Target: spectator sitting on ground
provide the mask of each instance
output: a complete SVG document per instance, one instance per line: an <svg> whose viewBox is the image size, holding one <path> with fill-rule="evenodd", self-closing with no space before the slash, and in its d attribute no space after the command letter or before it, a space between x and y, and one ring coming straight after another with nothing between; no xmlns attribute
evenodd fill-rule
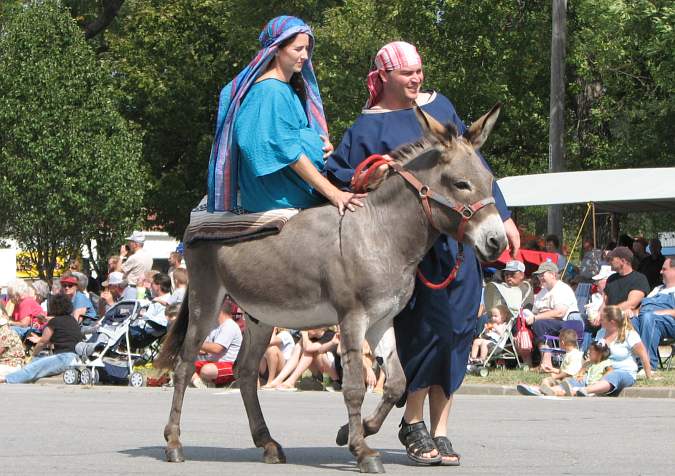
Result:
<svg viewBox="0 0 675 476"><path fill-rule="evenodd" d="M101 293L99 303L99 314L102 315L106 313L114 304L120 301L131 300L136 300L137 294L135 289L128 286L121 272L114 271L109 274L107 280L102 283L104 289Z"/></svg>
<svg viewBox="0 0 675 476"><path fill-rule="evenodd" d="M562 384L566 394L580 396L608 395L615 396L619 395L622 390L634 384L638 368L634 355L638 356L643 364L646 378L652 378L651 367L647 353L638 333L633 329L630 320L619 306L605 306L602 311L601 322L602 327L596 336L598 342L602 342L609 347L612 371L602 376L601 380L586 386L584 382L567 380Z"/></svg>
<svg viewBox="0 0 675 476"><path fill-rule="evenodd" d="M337 358L336 356L339 343L339 334L327 328L319 328L301 332L301 339L302 353L297 366L288 378L282 383L277 386L276 389L286 391L297 391L296 384L301 377L305 370L310 369L313 373L326 374L334 381L340 380L337 370L336 362Z"/></svg>
<svg viewBox="0 0 675 476"><path fill-rule="evenodd" d="M122 272L129 286L136 287L143 278L147 272L151 271L153 264L153 259L149 253L144 248L145 236L142 232L134 231L131 236L126 238L126 244L120 247L120 259L115 270ZM143 298L139 295L139 299Z"/></svg>
<svg viewBox="0 0 675 476"><path fill-rule="evenodd" d="M661 284L661 271L665 258L661 252L662 246L660 240L656 239L652 239L649 243L650 253L641 262L637 270L641 273L645 275L648 281L650 288L655 288Z"/></svg>
<svg viewBox="0 0 675 476"><path fill-rule="evenodd" d="M532 312L525 315L527 324L531 325L535 338L535 344L541 349L545 344L545 335L557 336L564 325L564 320L582 320L579 312L576 297L570 286L558 279L558 267L550 261L542 262L533 274L538 277L542 287L541 291L535 296ZM541 370L552 368L551 353L543 352L541 356Z"/></svg>
<svg viewBox="0 0 675 476"><path fill-rule="evenodd" d="M183 302L188 285L188 276L186 268L177 268L173 273L173 288L174 290L171 296L170 302L174 304L179 304Z"/></svg>
<svg viewBox="0 0 675 476"><path fill-rule="evenodd" d="M518 385L517 388L518 392L524 395L538 395L542 394L551 396L555 394L554 388L559 385L567 378L575 377L582 368L583 362L583 353L578 349L577 338L577 333L572 329L562 329L559 336L561 348L565 350L565 356L559 370L551 366L541 368L550 374L549 376L544 378L538 388L536 386Z"/></svg>
<svg viewBox="0 0 675 476"><path fill-rule="evenodd" d="M202 388L213 385L223 385L234 381L233 365L237 357L242 341L242 333L237 323L233 320L232 315L235 305L232 301L226 298L221 307L218 317L218 326L210 332L200 349L198 359L195 363L195 371L191 383L193 387Z"/></svg>
<svg viewBox="0 0 675 476"><path fill-rule="evenodd" d="M259 372L262 376L267 370L267 383L261 387L265 389L273 388L272 383L276 377L282 370L286 364L291 359L296 344L294 338L288 330L282 329L275 327L272 334L269 344L261 361Z"/></svg>
<svg viewBox="0 0 675 476"><path fill-rule="evenodd" d="M34 330L34 324L36 329L43 327L42 324L38 324L38 316L44 316L45 312L33 296L33 291L29 285L23 280L16 280L9 284L8 292L10 300L13 302L14 306L11 317L11 329L19 335L23 339Z"/></svg>
<svg viewBox="0 0 675 476"><path fill-rule="evenodd" d="M70 274L64 274L60 279L61 286L65 295L70 299L73 305L73 309L72 313L77 322L85 325L89 324L91 320L95 320L96 316L96 312L90 300L83 293L78 290L78 279Z"/></svg>
<svg viewBox="0 0 675 476"><path fill-rule="evenodd" d="M589 347L589 358L584 364L581 369L573 379L568 379L568 383L563 386L562 383L553 387L541 387L542 393L551 396L553 395L558 396L572 395L566 390L574 386L588 386L601 380L603 376L612 371L611 362L609 359L610 353L609 347L600 342L592 342Z"/></svg>
<svg viewBox="0 0 675 476"><path fill-rule="evenodd" d="M478 338L474 339L470 355L470 363L483 363L492 349L496 346L506 331L508 321L511 315L509 309L504 305L499 305L494 307L490 311L490 322L486 324L484 330Z"/></svg>
<svg viewBox="0 0 675 476"><path fill-rule="evenodd" d="M367 340L364 340L362 348L364 372L364 378L367 391L382 395L384 390L384 385L386 377L384 371L380 366ZM375 372L377 370L377 375Z"/></svg>
<svg viewBox="0 0 675 476"><path fill-rule="evenodd" d="M25 350L18 334L12 330L9 324L9 320L2 304L0 304L0 377L4 377L10 373L20 370L24 360Z"/></svg>
<svg viewBox="0 0 675 476"><path fill-rule="evenodd" d="M648 352L651 368L656 369L659 364L658 346L662 338L675 338L675 255L666 257L662 266L661 272L663 284L655 288L647 297L643 299L637 316L631 322L638 332Z"/></svg>
<svg viewBox="0 0 675 476"><path fill-rule="evenodd" d="M611 251L608 256L611 268L617 273L608 278L604 291L605 297L603 306L614 305L633 314L639 307L642 300L650 291L649 285L645 275L633 270L632 264L633 254L627 247L620 246ZM599 326L599 316L595 320L589 322L594 326ZM602 313L602 307L599 312Z"/></svg>
<svg viewBox="0 0 675 476"><path fill-rule="evenodd" d="M73 307L70 297L64 294L52 296L49 305L49 313L55 317L49 319L41 337L31 335L27 338L35 344L34 355L39 355L42 349L49 345L53 345L53 355L35 358L23 368L4 377L0 377L0 383L9 383L13 384L33 382L43 377L60 374L71 364L76 356L75 347L82 337L79 325L72 315Z"/></svg>

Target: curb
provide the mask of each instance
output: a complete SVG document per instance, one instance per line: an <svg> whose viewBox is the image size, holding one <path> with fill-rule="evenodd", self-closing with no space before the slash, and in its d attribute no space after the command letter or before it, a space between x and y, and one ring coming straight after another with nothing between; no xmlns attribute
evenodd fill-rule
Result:
<svg viewBox="0 0 675 476"><path fill-rule="evenodd" d="M456 393L459 395L487 395L510 396L519 395L516 389L515 385L474 384L465 384L460 387ZM631 387L623 390L618 398L662 398L675 399L675 388L671 387Z"/></svg>
<svg viewBox="0 0 675 476"><path fill-rule="evenodd" d="M514 385L480 384L463 384L456 392L457 395L465 395L506 396L519 396ZM618 398L656 398L675 399L675 387L631 387L624 390ZM44 385L64 384L60 375L40 379L37 383ZM303 391L316 391L323 390L317 385L310 385L301 381L303 385L298 385L299 389ZM227 388L238 388L237 381Z"/></svg>

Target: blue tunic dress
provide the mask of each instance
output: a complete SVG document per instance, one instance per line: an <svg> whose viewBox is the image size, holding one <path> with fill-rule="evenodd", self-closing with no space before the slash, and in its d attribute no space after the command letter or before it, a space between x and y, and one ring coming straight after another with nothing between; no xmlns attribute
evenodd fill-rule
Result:
<svg viewBox="0 0 675 476"><path fill-rule="evenodd" d="M289 166L297 161L303 153L321 173L324 167L323 154L323 142L318 133L309 127L307 116L299 98L288 83L272 78L258 82L252 86L243 101L235 121L233 147L238 147L239 161L239 180L241 207L251 212L259 212L281 208L310 208L326 201Z"/></svg>
<svg viewBox="0 0 675 476"><path fill-rule="evenodd" d="M472 247L464 246L465 260L456 278L447 288L440 290L429 289L417 279L413 295L410 301L394 322L399 356L406 375L408 391L414 391L434 385L442 386L447 397L455 392L462 382L465 374L481 297L481 278L480 265ZM389 152L401 145L419 140L422 132L413 109L392 111L366 110L346 133L341 142L326 164L327 175L337 185L347 188L356 166L371 154ZM420 268L425 277L435 283L444 280L455 263L457 252L457 242L449 236L442 235L422 261ZM452 122L462 134L466 129L449 100L438 93L433 93L431 100L421 108L443 124ZM510 215L496 181L492 190L501 216L505 221Z"/></svg>

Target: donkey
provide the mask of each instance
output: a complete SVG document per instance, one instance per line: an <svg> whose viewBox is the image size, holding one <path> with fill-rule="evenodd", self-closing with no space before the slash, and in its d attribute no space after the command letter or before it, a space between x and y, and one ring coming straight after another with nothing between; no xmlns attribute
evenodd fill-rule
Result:
<svg viewBox="0 0 675 476"><path fill-rule="evenodd" d="M393 166L382 173L379 187L369 193L364 207L340 217L330 205L305 210L289 221L279 234L256 240L227 245L207 242L188 247L185 252L190 280L189 291L157 361L158 366L175 367L175 386L170 417L164 431L167 459L171 462L184 461L180 436L180 417L186 385L194 371L194 362L204 338L214 326L220 303L228 293L249 316L242 346L235 366L254 444L262 449L265 463L286 463L282 446L272 438L264 420L257 393L258 367L275 326L303 329L340 324L344 398L348 413L348 443L361 472L384 473L379 453L366 444L364 437L378 432L386 416L405 390L405 377L397 354L392 320L409 301L414 288L416 268L441 233L456 236L460 228L460 240L476 249L479 258L489 261L496 259L506 246L505 231L491 195L493 178L475 152L486 140L499 114L499 104L472 125L463 138L458 136L453 126L444 127L418 109L417 115L424 134L422 140L392 152ZM363 338L383 357L386 382L383 396L374 413L362 421L361 408L365 393L361 355ZM401 170L418 178L417 187L402 179Z"/></svg>

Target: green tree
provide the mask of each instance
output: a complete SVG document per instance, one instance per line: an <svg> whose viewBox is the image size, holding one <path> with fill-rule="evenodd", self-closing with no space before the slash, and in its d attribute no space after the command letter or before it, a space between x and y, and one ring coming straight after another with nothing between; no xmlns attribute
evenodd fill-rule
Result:
<svg viewBox="0 0 675 476"><path fill-rule="evenodd" d="M2 236L15 238L29 254L41 277L51 279L58 257L73 255L96 239L100 270L105 270L106 257L141 218L146 172L141 163L142 148L140 132L118 112L119 102L114 71L104 62L98 61L75 22L61 4L55 1L35 2L4 13L0 41L0 192L3 204L0 220Z"/></svg>

